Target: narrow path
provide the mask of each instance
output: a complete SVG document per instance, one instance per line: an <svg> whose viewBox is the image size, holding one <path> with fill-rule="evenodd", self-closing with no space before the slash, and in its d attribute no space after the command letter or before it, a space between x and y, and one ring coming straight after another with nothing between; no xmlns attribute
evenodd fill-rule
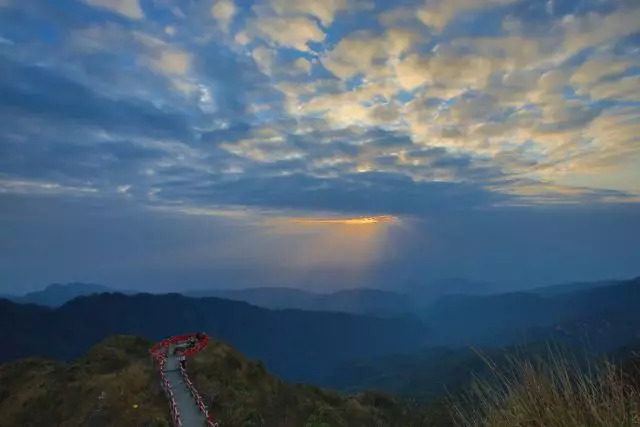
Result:
<svg viewBox="0 0 640 427"><path fill-rule="evenodd" d="M217 427L218 425L212 418L201 397L184 370L180 366L180 356L174 351L179 348L184 356L190 356L198 352L207 345L209 338L204 334L190 334L168 338L154 345L150 352L159 365L161 380L169 401L174 427ZM197 337L195 344L188 345L188 341Z"/></svg>
<svg viewBox="0 0 640 427"><path fill-rule="evenodd" d="M165 366L165 374L168 381L171 384L183 427L202 427L206 426L206 421L205 416L197 405L186 384L180 369L179 360L179 356L174 355L174 351L177 346L170 346L168 355Z"/></svg>

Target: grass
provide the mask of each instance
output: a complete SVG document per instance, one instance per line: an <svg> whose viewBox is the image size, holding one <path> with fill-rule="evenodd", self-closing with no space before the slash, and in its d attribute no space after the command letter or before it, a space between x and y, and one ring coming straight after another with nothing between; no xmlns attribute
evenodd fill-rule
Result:
<svg viewBox="0 0 640 427"><path fill-rule="evenodd" d="M400 401L380 392L372 391L346 395L308 385L286 383L270 375L261 362L252 361L225 344L212 340L206 349L188 361L187 367L193 380L209 407L225 427L410 427L431 426L548 427L579 427L640 426L640 357L624 358L625 363L583 363L559 350L540 353L529 350L526 357L500 355L493 360L481 355L486 367L474 380L460 399ZM104 341L75 363L65 364L32 358L0 366L0 426L87 426L92 427L123 426L168 427L170 423L168 405L148 350L152 343L136 337L116 336Z"/></svg>
<svg viewBox="0 0 640 427"><path fill-rule="evenodd" d="M151 343L136 337L116 336L108 339L95 347L83 358L72 364L67 364L32 358L0 366L0 427L27 426L33 427L66 426L100 427L113 426L169 426L168 406L152 362L147 354ZM97 398L103 393L105 398L101 401Z"/></svg>
<svg viewBox="0 0 640 427"><path fill-rule="evenodd" d="M449 417L445 411L435 413L438 418L434 419L434 412L417 405L413 407L397 401L383 393L371 391L348 396L309 385L286 383L270 375L262 363L249 360L230 347L213 339L202 352L187 362L187 370L206 403L217 419L226 427L266 426L271 427L390 427L447 426Z"/></svg>
<svg viewBox="0 0 640 427"><path fill-rule="evenodd" d="M577 358L550 349L548 356L531 359L520 357L510 357L504 367L497 367L491 360L485 359L489 369L489 374L475 379L463 397L454 404L454 417L458 425L467 427L476 426L501 427L583 427L640 426L640 386L633 380L634 374L606 361L581 363Z"/></svg>

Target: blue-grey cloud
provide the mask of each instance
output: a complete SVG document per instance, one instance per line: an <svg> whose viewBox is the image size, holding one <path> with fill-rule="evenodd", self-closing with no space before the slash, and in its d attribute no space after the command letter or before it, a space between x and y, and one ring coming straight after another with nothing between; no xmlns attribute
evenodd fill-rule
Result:
<svg viewBox="0 0 640 427"><path fill-rule="evenodd" d="M475 239L490 239L489 233L471 232L481 218L499 235L518 229L531 238L542 228L548 237L568 224L566 212L598 212L597 224L607 224L605 218L622 218L635 231L638 225L620 212L636 211L640 193L640 79L639 32L640 8L635 1L578 0L541 2L536 0L320 2L233 1L232 15L211 9L211 2L143 1L128 7L99 0L22 1L0 1L0 191L5 197L0 213L8 215L21 232L6 237L15 242L27 228L41 226L37 199L56 206L56 215L63 217L64 206L87 207L74 226L58 221L79 237L101 217L95 205L114 212L126 205L133 215L158 219L158 210L181 216L183 222L222 228L229 225L192 218L244 210L285 216L327 211L332 214L390 214L442 221L454 216L476 255L482 251ZM435 239L443 246L450 237L461 247L465 239L450 231ZM256 231L246 223L238 240L250 240ZM610 242L604 234L594 234L583 243ZM453 263L434 255L430 261L453 270ZM509 252L509 238L493 249L502 254ZM545 260L543 243L531 255ZM195 232L184 239L202 245ZM598 274L614 270L612 260ZM468 271L482 275L484 270L476 265ZM29 213L20 224L18 209ZM557 225L547 230L543 218ZM633 258L620 264L626 272ZM172 239L157 244L171 247ZM555 271L571 274L556 264ZM61 236L47 229L53 240Z"/></svg>

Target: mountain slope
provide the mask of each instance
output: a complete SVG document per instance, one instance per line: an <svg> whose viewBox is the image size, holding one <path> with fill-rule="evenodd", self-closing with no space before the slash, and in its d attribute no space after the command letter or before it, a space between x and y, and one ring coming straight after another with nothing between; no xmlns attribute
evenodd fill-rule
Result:
<svg viewBox="0 0 640 427"><path fill-rule="evenodd" d="M0 427L21 425L35 427L56 425L104 427L109 426L170 426L168 404L161 388L148 350L152 343L141 338L129 336L115 336L102 342L73 364L64 364L41 359L27 359L0 366ZM207 348L188 361L187 367L191 377L217 420L230 427L259 426L287 427L310 426L410 426L447 425L448 416L405 405L383 394L371 392L350 396L343 396L331 391L298 384L288 384L271 376L260 362L253 362L223 343L212 339Z"/></svg>
<svg viewBox="0 0 640 427"><path fill-rule="evenodd" d="M8 301L0 301L0 338L4 344L0 352L0 361L30 356L43 356L66 360L77 358L92 345L113 334L136 334L155 340L189 331L203 331L230 343L249 356L262 359L273 372L291 380L302 380L312 382L322 377L333 364L344 359L387 354L397 351L408 351L421 345L427 339L427 332L421 323L407 319L385 319L340 313L312 312L293 310L274 311L252 306L245 303L213 298L188 298L178 294L157 295L141 294L130 296L118 294L101 294L77 298L56 309L14 304Z"/></svg>
<svg viewBox="0 0 640 427"><path fill-rule="evenodd" d="M342 396L332 391L301 384L290 384L280 381L269 375L261 362L249 361L237 352L218 341L214 341L187 364L187 370L210 409L225 426L263 425L268 426L330 426L334 427L363 426L397 426L446 425L447 418L443 417L435 424L432 418L440 414L427 413L425 409L408 407L379 392L365 392L350 396Z"/></svg>
<svg viewBox="0 0 640 427"><path fill-rule="evenodd" d="M219 289L188 291L184 292L184 295L192 297L214 297L244 302L261 307L273 309L279 309L296 308L301 309L311 304L312 300L321 295L296 288L280 287L255 287L257 288L235 289Z"/></svg>
<svg viewBox="0 0 640 427"><path fill-rule="evenodd" d="M629 333L640 326L640 313L637 308L640 304L640 278L628 281L616 282L612 285L547 296L543 296L533 293L514 293L491 296L451 296L440 299L430 306L423 318L430 324L439 326L433 332L434 340L442 344L453 345L503 345L525 340L529 341L548 338L557 338L563 340L563 335L552 331L568 328L577 332L579 324L584 327L580 334L584 341L582 345L590 340L590 344L610 348L626 344L634 335L618 334L615 340L601 335L598 331L608 320L615 321L622 317L621 322L627 322Z"/></svg>
<svg viewBox="0 0 640 427"><path fill-rule="evenodd" d="M325 311L364 314L391 315L405 314L413 309L413 302L408 296L399 293L374 289L349 289L325 294L315 293L293 288L279 287L265 287L234 290L211 290L189 291L184 294L188 296L201 297L207 296L247 302L257 306L273 309L293 309L317 311Z"/></svg>
<svg viewBox="0 0 640 427"><path fill-rule="evenodd" d="M114 425L144 425L169 426L169 416L166 402L153 366L148 358L148 350L151 342L135 337L112 337L91 350L83 358L72 364L66 364L42 359L32 358L0 366L0 426L6 427L19 426L46 427L54 425L104 427Z"/></svg>
<svg viewBox="0 0 640 427"><path fill-rule="evenodd" d="M101 285L96 284L75 282L66 284L52 284L41 290L28 293L22 296L12 296L7 298L16 302L36 304L49 307L58 307L76 297L106 292L114 292L114 289Z"/></svg>
<svg viewBox="0 0 640 427"><path fill-rule="evenodd" d="M583 291L598 288L619 285L625 282L622 280L606 280L608 281L585 282L579 282L553 285L534 288L529 291L529 292L544 296L552 296L566 294L578 291Z"/></svg>

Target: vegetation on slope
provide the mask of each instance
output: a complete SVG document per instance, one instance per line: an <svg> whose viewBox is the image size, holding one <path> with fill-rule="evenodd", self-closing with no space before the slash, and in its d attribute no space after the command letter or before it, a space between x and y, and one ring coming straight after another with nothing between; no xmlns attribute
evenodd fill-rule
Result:
<svg viewBox="0 0 640 427"><path fill-rule="evenodd" d="M275 427L300 426L310 427L371 426L412 426L445 425L450 423L449 414L445 411L436 412L435 407L414 407L398 401L381 392L365 392L351 396L343 396L335 392L308 385L285 383L269 375L261 362L250 361L225 344L213 340L205 350L188 362L188 372L215 416L226 426L271 426Z"/></svg>
<svg viewBox="0 0 640 427"><path fill-rule="evenodd" d="M32 358L0 366L0 427L21 425L34 427L43 426L170 426L168 404L148 350L153 343L140 338L128 336L115 336L94 347L83 358L72 364L63 364L42 359ZM314 427L365 426L445 426L450 418L447 411L408 405L401 403L382 393L368 392L346 397L335 392L300 384L288 384L273 377L266 370L262 362L253 362L225 344L212 340L207 348L188 362L188 369L198 389L224 426Z"/></svg>
<svg viewBox="0 0 640 427"><path fill-rule="evenodd" d="M517 427L558 426L638 426L640 403L640 358L624 356L620 364L583 365L564 353L535 357L531 351L518 359L502 354L486 361L485 375L475 380L452 411L451 404L441 400L429 404L400 401L380 392L369 391L347 396L313 386L286 383L270 375L262 362L252 361L225 344L212 340L206 349L188 361L187 368L198 389L216 418L229 427L267 426L272 427L389 427L450 426L456 423L463 426ZM0 426L140 426L157 427L170 425L167 400L160 386L157 372L148 352L152 342L132 336L114 336L95 347L76 363L66 364L32 358L0 366ZM634 355L631 349L623 353Z"/></svg>
<svg viewBox="0 0 640 427"><path fill-rule="evenodd" d="M17 304L0 299L0 363L32 356L40 356L66 361L78 359L91 347L107 337L118 334L137 335L156 340L194 330L202 331L231 344L245 355L265 361L271 371L289 380L315 382L327 373L335 363L342 360L387 354L392 349L396 351L411 351L427 339L428 334L423 324L417 320L380 318L369 316L294 310L275 311L252 306L245 303L214 298L189 298L176 294L157 295L141 294L135 295L102 294L77 298L56 309Z"/></svg>
<svg viewBox="0 0 640 427"><path fill-rule="evenodd" d="M548 357L531 359L510 359L506 365L498 366L487 359L491 372L490 376L474 381L464 400L455 411L458 424L464 426L513 427L543 427L547 426L578 427L640 426L640 383L638 373L639 364L637 357L629 360L620 366L607 362L584 364L573 358L554 351Z"/></svg>
<svg viewBox="0 0 640 427"><path fill-rule="evenodd" d="M141 338L126 336L113 336L89 351L83 358L72 364L66 364L35 358L31 358L0 366L0 426L31 426L35 427L66 426L169 426L169 417L166 400L160 387L156 372L148 356L148 350L152 343Z"/></svg>

